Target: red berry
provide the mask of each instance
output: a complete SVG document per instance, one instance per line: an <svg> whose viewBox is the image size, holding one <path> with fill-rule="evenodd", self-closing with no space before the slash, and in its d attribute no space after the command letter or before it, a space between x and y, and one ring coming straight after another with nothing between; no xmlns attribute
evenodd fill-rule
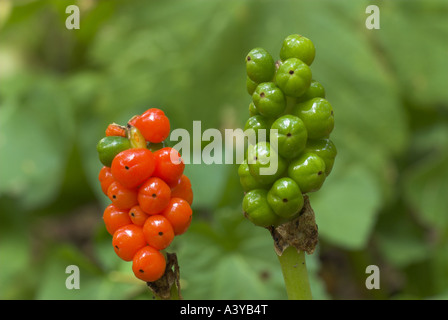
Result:
<svg viewBox="0 0 448 320"><path fill-rule="evenodd" d="M142 248L147 245L144 236L142 228L133 224L130 224L125 226L118 229L113 235L112 244L116 253L119 257L125 261L131 261L136 253Z"/></svg>
<svg viewBox="0 0 448 320"><path fill-rule="evenodd" d="M136 205L129 210L128 214L132 223L139 226L143 226L146 220L149 216L139 207L141 206Z"/></svg>
<svg viewBox="0 0 448 320"><path fill-rule="evenodd" d="M155 161L155 167L153 175L162 179L170 186L176 184L183 173L185 165L181 157L179 152L175 149L170 147L166 147L159 150L154 153Z"/></svg>
<svg viewBox="0 0 448 320"><path fill-rule="evenodd" d="M117 208L122 209L129 209L138 204L137 190L127 188L122 185L119 182L115 181L109 186L108 190L107 195L112 202Z"/></svg>
<svg viewBox="0 0 448 320"><path fill-rule="evenodd" d="M153 215L148 218L145 223L143 227L143 231L145 239L148 245L156 249L161 250L167 248L171 243L174 238L174 232L173 228L171 224L167 218L161 215Z"/></svg>
<svg viewBox="0 0 448 320"><path fill-rule="evenodd" d="M191 223L192 217L192 210L189 204L186 200L179 198L172 198L169 203L167 207L163 210L161 214L167 218L170 222L174 230L175 235L180 235L184 233L189 227Z"/></svg>
<svg viewBox="0 0 448 320"><path fill-rule="evenodd" d="M137 278L146 282L153 282L161 278L165 272L166 266L166 261L164 255L154 248L149 246L145 246L136 253L133 259L132 269L134 273Z"/></svg>
<svg viewBox="0 0 448 320"><path fill-rule="evenodd" d="M151 108L138 117L133 121L133 125L138 128L148 142L157 143L164 141L168 137L170 130L170 124L169 120L166 116L162 110L155 108Z"/></svg>
<svg viewBox="0 0 448 320"><path fill-rule="evenodd" d="M191 183L189 179L186 175L182 175L179 179L176 185L171 188L171 197L174 198L181 198L187 201L190 205L191 207L193 200L193 194L192 187Z"/></svg>
<svg viewBox="0 0 448 320"><path fill-rule="evenodd" d="M147 149L141 148L133 149L128 149L121 152L114 157L111 167L111 172L115 180L117 181L127 188L136 188L152 175L155 167L155 161L153 153Z"/></svg>
<svg viewBox="0 0 448 320"><path fill-rule="evenodd" d="M112 236L116 230L122 227L132 223L131 219L130 219L128 214L128 210L119 209L115 205L111 204L103 211L103 220L105 224L106 229Z"/></svg>
<svg viewBox="0 0 448 320"><path fill-rule="evenodd" d="M98 178L100 182L101 188L104 194L107 195L107 191L109 187L114 181L111 171L109 167L103 166L99 173L99 174Z"/></svg>
<svg viewBox="0 0 448 320"><path fill-rule="evenodd" d="M152 215L160 213L168 204L170 200L171 196L171 190L169 186L161 179L156 177L151 177L139 188L138 195L138 202L142 210L148 214Z"/></svg>

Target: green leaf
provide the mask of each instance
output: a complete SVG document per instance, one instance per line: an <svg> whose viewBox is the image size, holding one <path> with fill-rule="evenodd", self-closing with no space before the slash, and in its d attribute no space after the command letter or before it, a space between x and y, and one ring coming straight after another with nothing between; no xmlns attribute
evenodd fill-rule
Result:
<svg viewBox="0 0 448 320"><path fill-rule="evenodd" d="M417 104L422 108L432 108L435 103L440 107L447 108L448 93L446 89L446 84L448 80L446 69L446 55L448 48L448 43L442 40L448 38L448 27L444 20L448 11L448 2L441 0L431 0L429 1L397 1L385 3L381 7L381 32L376 33L380 46L380 50L384 50L384 55L392 72L395 76L401 92L410 101Z"/></svg>
<svg viewBox="0 0 448 320"><path fill-rule="evenodd" d="M374 227L378 211L381 206L381 199L380 192L376 183L370 172L360 165L354 165L349 168L338 168L338 163L335 163L335 167L332 173L334 175L329 177L319 192L310 195L310 201L316 216L316 221L319 227L320 236L326 240L332 243L352 250L361 249L365 247Z"/></svg>
<svg viewBox="0 0 448 320"><path fill-rule="evenodd" d="M447 169L448 154L433 153L406 169L403 176L403 183L405 198L410 207L412 207L422 222L442 231L447 230L448 218L446 211L448 204L447 189L448 191L448 167Z"/></svg>
<svg viewBox="0 0 448 320"><path fill-rule="evenodd" d="M68 100L61 91L57 80L50 77L42 77L38 79L34 77L19 76L14 78L5 79L0 89L0 99L1 103L0 114L0 164L0 194L5 194L12 197L21 199L20 205L26 208L35 207L42 205L53 199L57 193L62 179L67 157L73 146L74 126L71 105Z"/></svg>

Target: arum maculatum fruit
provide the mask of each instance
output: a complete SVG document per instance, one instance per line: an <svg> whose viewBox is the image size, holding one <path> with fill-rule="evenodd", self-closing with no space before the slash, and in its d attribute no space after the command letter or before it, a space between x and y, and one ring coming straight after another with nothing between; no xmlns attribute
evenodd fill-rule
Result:
<svg viewBox="0 0 448 320"><path fill-rule="evenodd" d="M338 152L330 136L334 128L334 113L332 105L326 97L326 92L322 83L313 78L311 66L316 56L316 48L311 40L299 34L293 34L286 37L281 44L278 61L274 61L273 57L265 48L258 47L251 50L246 56L246 89L251 98L248 110L249 116L244 127L246 134L250 128L257 140L250 140L244 161L237 169L241 185L245 193L242 206L246 218L256 225L262 227L277 226L297 218L303 208L305 194L320 190L332 170Z"/></svg>

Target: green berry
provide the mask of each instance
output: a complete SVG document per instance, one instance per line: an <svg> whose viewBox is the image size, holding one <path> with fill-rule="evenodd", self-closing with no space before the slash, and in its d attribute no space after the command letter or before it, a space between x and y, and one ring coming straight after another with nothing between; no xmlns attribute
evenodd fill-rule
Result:
<svg viewBox="0 0 448 320"><path fill-rule="evenodd" d="M252 95L258 85L258 83L251 80L247 75L246 84L246 88L249 95Z"/></svg>
<svg viewBox="0 0 448 320"><path fill-rule="evenodd" d="M297 102L301 102L309 100L318 97L325 98L325 89L322 84L317 81L313 80L312 79L310 86L305 92L303 95L298 98Z"/></svg>
<svg viewBox="0 0 448 320"><path fill-rule="evenodd" d="M254 48L247 54L246 59L246 69L248 77L253 81L257 83L272 81L273 77L275 73L275 63L273 58L265 49L261 48Z"/></svg>
<svg viewBox="0 0 448 320"><path fill-rule="evenodd" d="M257 115L259 115L259 113L255 105L252 100L252 102L249 105L249 109L248 107L249 112L249 116L251 117Z"/></svg>
<svg viewBox="0 0 448 320"><path fill-rule="evenodd" d="M279 154L283 157L287 159L291 159L297 157L301 153L302 153L306 146L308 134L304 123L299 117L291 115L285 115L275 120L271 127L271 129L277 130L277 134L273 131L271 134L271 143L273 139L277 139L278 143L277 149Z"/></svg>
<svg viewBox="0 0 448 320"><path fill-rule="evenodd" d="M306 145L305 152L311 152L316 154L324 160L326 169L325 170L326 175L328 176L332 170L337 153L336 145L328 138L323 139L315 140L309 140Z"/></svg>
<svg viewBox="0 0 448 320"><path fill-rule="evenodd" d="M274 82L265 82L259 84L253 94L252 98L255 105L259 113L264 116L270 118L275 118L282 114L286 107L286 100L284 95L281 89L276 86Z"/></svg>
<svg viewBox="0 0 448 320"><path fill-rule="evenodd" d="M97 150L100 162L106 167L110 167L115 156L122 151L132 148L131 147L130 141L126 138L119 136L106 136L99 141L97 145Z"/></svg>
<svg viewBox="0 0 448 320"><path fill-rule="evenodd" d="M297 215L303 207L304 203L304 199L301 191L299 187L295 181L290 178L281 178L276 181L273 185L269 191L267 195L267 200L269 204L273 210L277 215L285 218L290 219Z"/></svg>
<svg viewBox="0 0 448 320"><path fill-rule="evenodd" d="M278 225L280 221L280 217L276 215L270 206L267 200L267 190L261 189L256 189L254 190L248 191L244 197L242 206L246 218L256 225L262 227L274 226Z"/></svg>
<svg viewBox="0 0 448 320"><path fill-rule="evenodd" d="M318 139L329 136L332 131L334 127L334 117L333 110L331 105L326 99L322 98L313 98L313 99L303 102L297 104L293 109L292 113L302 119L308 132L308 138L313 139Z"/></svg>
<svg viewBox="0 0 448 320"><path fill-rule="evenodd" d="M250 129L254 130L256 140L253 142L255 143L259 141L269 141L269 139L270 129L272 124L272 120L261 115L257 115L250 117L246 122L244 129L247 134L250 132L245 130L250 130ZM264 133L263 133L258 130L264 130Z"/></svg>
<svg viewBox="0 0 448 320"><path fill-rule="evenodd" d="M302 193L314 192L320 189L324 182L326 177L325 170L325 164L324 160L317 155L313 153L307 152L295 159L289 164L288 171L288 176L294 180L298 185Z"/></svg>
<svg viewBox="0 0 448 320"><path fill-rule="evenodd" d="M292 34L294 35L290 35L284 39L280 52L280 59L284 61L290 58L296 58L301 60L308 65L311 65L314 60L315 56L315 46L311 40L303 36L296 34Z"/></svg>
<svg viewBox="0 0 448 320"><path fill-rule="evenodd" d="M269 142L262 141L254 145L249 145L248 150L248 156L247 156L250 173L254 176L257 181L264 185L270 184L277 180L285 171L287 166L286 162L271 146Z"/></svg>
<svg viewBox="0 0 448 320"><path fill-rule="evenodd" d="M285 95L294 97L298 97L304 94L310 86L312 78L312 74L311 70L307 64L296 58L291 58L286 60L280 65L278 69L275 77L275 81L278 87L282 90Z"/></svg>
<svg viewBox="0 0 448 320"><path fill-rule="evenodd" d="M238 174L240 179L240 183L243 188L244 191L247 192L254 189L262 189L266 187L258 181L251 175L247 161L247 159L245 159L243 163L241 163L238 169Z"/></svg>

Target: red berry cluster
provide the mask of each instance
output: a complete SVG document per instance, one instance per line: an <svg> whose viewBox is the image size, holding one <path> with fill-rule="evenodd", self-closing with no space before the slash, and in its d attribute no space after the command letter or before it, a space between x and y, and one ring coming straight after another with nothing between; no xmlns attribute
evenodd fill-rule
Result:
<svg viewBox="0 0 448 320"><path fill-rule="evenodd" d="M104 211L103 218L106 229L112 236L112 244L117 256L126 261L132 261L132 269L136 277L147 282L154 282L163 276L166 266L166 259L162 251L170 245L174 236L183 234L190 226L192 215L191 205L193 200L192 186L188 177L183 173L185 165L178 151L163 144L164 140L168 137L170 130L170 121L161 110L156 108L152 108L138 116L133 117L125 127L114 124L109 125L106 130L106 137L116 136L128 139L130 148L114 152L113 146L104 151L108 155L112 154L113 159L110 166L103 166L99 173L99 180L103 191L112 202Z"/></svg>

